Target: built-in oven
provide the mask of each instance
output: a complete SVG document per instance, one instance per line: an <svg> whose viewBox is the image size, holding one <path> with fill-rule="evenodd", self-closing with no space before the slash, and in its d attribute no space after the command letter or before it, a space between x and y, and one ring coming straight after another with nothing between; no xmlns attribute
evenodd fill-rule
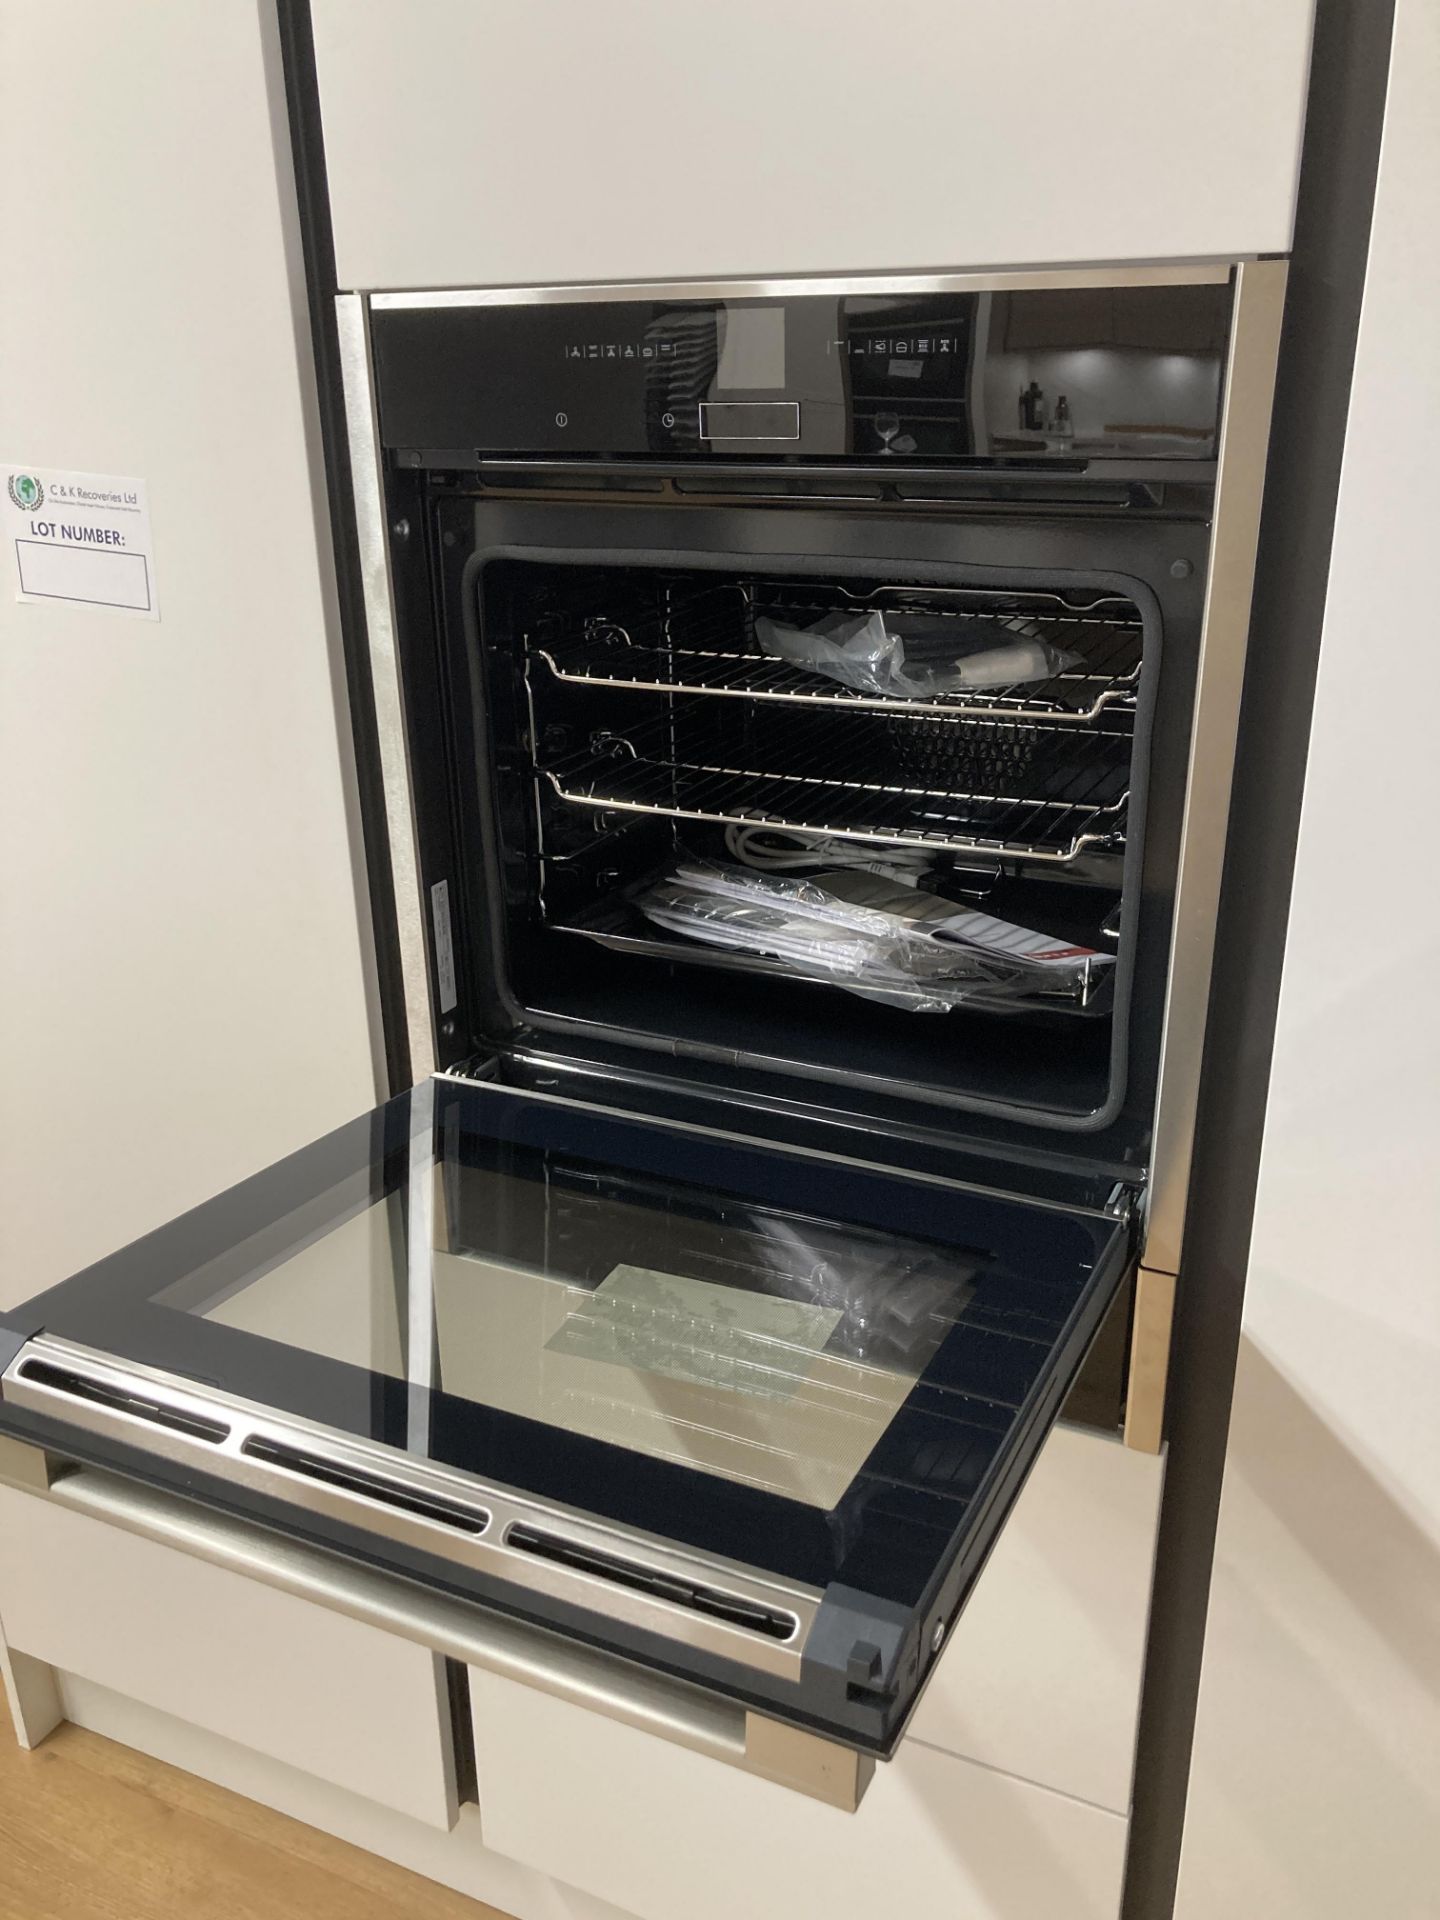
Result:
<svg viewBox="0 0 1440 1920"><path fill-rule="evenodd" d="M869 1754L888 1755L1060 1411L1158 1445L1284 267L1280 264L867 282L343 296L350 462L363 574L407 1080L384 1107L8 1316L0 1427L61 1457L103 1463Z"/></svg>

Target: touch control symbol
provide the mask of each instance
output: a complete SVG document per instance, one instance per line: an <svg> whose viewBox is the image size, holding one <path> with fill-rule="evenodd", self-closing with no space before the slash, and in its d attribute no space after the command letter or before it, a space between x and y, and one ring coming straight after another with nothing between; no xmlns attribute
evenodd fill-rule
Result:
<svg viewBox="0 0 1440 1920"><path fill-rule="evenodd" d="M556 426L563 429L568 425L568 413L561 411L555 415L555 422Z"/></svg>
<svg viewBox="0 0 1440 1920"><path fill-rule="evenodd" d="M675 425L675 415L671 412L666 412L661 417L661 423L664 428L672 430Z"/></svg>

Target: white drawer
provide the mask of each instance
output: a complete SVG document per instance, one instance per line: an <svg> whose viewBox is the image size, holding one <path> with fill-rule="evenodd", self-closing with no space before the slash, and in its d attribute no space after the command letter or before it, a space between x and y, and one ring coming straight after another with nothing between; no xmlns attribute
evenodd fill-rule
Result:
<svg viewBox="0 0 1440 1920"><path fill-rule="evenodd" d="M457 1817L442 1661L422 1647L28 1493L0 1485L0 1626L8 1646L430 1824L448 1829Z"/></svg>
<svg viewBox="0 0 1440 1920"><path fill-rule="evenodd" d="M874 1920L889 1913L910 1920L1116 1920L1120 1899L1128 1822L1119 1816L909 1741L894 1764L879 1768L858 1813L845 1813L496 1674L471 1671L481 1822L485 1845L648 1920L784 1920L823 1914L826 1920Z"/></svg>
<svg viewBox="0 0 1440 1920"><path fill-rule="evenodd" d="M1163 1468L1161 1460L1090 1432L1060 1427L1051 1434L925 1692L907 1736L1123 1813L1128 1811Z"/></svg>

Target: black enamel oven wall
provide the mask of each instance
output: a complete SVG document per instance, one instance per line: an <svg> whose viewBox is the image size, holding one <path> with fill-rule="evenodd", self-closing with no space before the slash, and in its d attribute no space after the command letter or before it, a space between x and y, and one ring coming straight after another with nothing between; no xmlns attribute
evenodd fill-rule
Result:
<svg viewBox="0 0 1440 1920"><path fill-rule="evenodd" d="M403 657L418 749L413 756L427 891L445 881L460 954L455 1005L442 1016L442 1058L451 1063L504 1048L563 1054L716 1084L784 1086L802 1103L853 1114L873 1126L902 1123L1062 1154L1134 1178L1143 1164L1153 1103L1172 885L1199 627L1206 534L1204 516L1125 505L1087 514L1044 505L1003 513L981 506L683 504L641 489L578 501L537 499L519 489L403 470L392 475L392 518L412 529L397 555ZM532 938L521 903L533 889L533 760L545 755L544 718L528 708L519 663L529 603L513 584L544 570L688 569L722 578L779 574L839 582L885 579L1047 589L1093 587L1125 594L1144 617L1146 658L1131 797L1115 1018L1063 1023L955 1013L939 1017L889 1013L877 1021L866 1003L830 990L631 962L592 944ZM608 694L601 719L626 698Z"/></svg>

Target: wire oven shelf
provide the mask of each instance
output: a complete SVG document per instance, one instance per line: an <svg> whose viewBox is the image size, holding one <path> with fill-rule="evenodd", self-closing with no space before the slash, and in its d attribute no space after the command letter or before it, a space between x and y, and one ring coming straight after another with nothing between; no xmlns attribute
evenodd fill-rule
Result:
<svg viewBox="0 0 1440 1920"><path fill-rule="evenodd" d="M750 951L690 943L652 927L629 899L610 898L548 923L555 932L582 938L619 953L709 969L772 977L843 990L833 974L807 972L793 961ZM1012 994L987 1001L978 991L973 1003L995 1014L1046 1013L1061 1017L1100 1017L1113 1009L1114 969L1099 966L1086 970L1078 983L1066 990L1047 991L1040 987L1028 995Z"/></svg>
<svg viewBox="0 0 1440 1920"><path fill-rule="evenodd" d="M1057 863L1071 862L1088 850L1118 852L1124 845L1131 737L1128 733L1036 725L983 727L931 721L923 724L950 737L938 743L885 717L855 714L838 729L838 717L808 715L806 721L782 719L779 729L752 725L731 733L661 715L624 730L595 730L582 748L557 754L536 770L561 800L576 806L725 824L772 825L810 833ZM863 766L869 777L858 778L841 769Z"/></svg>
<svg viewBox="0 0 1440 1920"><path fill-rule="evenodd" d="M1054 592L986 593L976 589L889 587L858 594L832 583L823 588L757 580L686 589L667 586L663 603L612 613L578 609L550 620L531 641L531 650L558 681L879 711L1005 719L1037 717L1077 726L1091 723L1110 710L1133 712L1141 667L1142 625L1134 603L1117 594L1070 598ZM803 627L827 614L875 611L922 613L927 619L994 622L997 645L1014 635L1005 623L1022 619L1029 631L1080 659L1045 681L951 693L927 700L879 696L850 688L762 652L753 625L758 614Z"/></svg>

